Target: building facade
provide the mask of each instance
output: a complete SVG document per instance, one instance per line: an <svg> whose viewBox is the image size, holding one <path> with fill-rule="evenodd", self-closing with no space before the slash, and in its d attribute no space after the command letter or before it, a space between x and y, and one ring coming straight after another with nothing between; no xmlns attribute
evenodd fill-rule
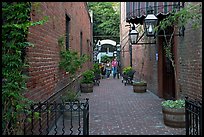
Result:
<svg viewBox="0 0 204 137"><path fill-rule="evenodd" d="M48 21L41 25L34 26L29 28L28 41L34 44L34 47L29 47L26 51L26 60L29 65L28 72L27 72L30 78L28 79L27 84L28 91L24 92L26 97L35 101L44 101L51 98L57 94L61 94L61 89L65 88L68 84L73 82L73 81L68 74L59 68L60 54L60 47L58 43L62 37L64 41L64 48L71 51L77 51L79 55L86 54L91 58L85 63L84 62L82 69L80 69L78 73L80 75L84 71L88 69L92 66L92 50L93 52L92 43L93 43L92 36L92 24L91 17L88 10L86 2L37 2L36 4L34 1L32 5L31 18L32 21L37 21L42 19L46 16L48 17Z"/></svg>
<svg viewBox="0 0 204 137"><path fill-rule="evenodd" d="M164 40L163 34L157 35L155 39L152 38L142 37L140 41L136 44L130 44L129 34L131 26L130 27L131 23L135 23L137 26L137 30L141 33L144 31L143 24L144 19L147 14L148 7L151 6L153 7L154 13L158 19L158 21L162 20L167 16L174 10L178 10L183 7L187 6L189 2L121 2L121 13L120 34L121 54L121 58L122 68L133 65L131 66L136 70L135 79L139 80L143 80L147 81L147 85L148 90L152 92L158 96L165 99L176 99L181 98L185 96L195 99L202 100L202 69L201 71L202 65L202 38L202 26L197 30L193 30L189 22L189 24L185 26L184 36L174 36L174 45L172 49L176 66L176 70L178 78L176 83L174 75L174 70L171 63L165 55L164 52L163 42ZM202 3L194 2L190 2L192 4L200 4L202 7ZM176 92L176 86L180 88Z"/></svg>

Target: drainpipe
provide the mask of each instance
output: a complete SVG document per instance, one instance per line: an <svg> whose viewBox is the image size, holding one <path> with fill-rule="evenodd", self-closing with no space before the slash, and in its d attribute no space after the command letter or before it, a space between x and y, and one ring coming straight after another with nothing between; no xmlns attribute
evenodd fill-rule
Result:
<svg viewBox="0 0 204 137"><path fill-rule="evenodd" d="M132 45L133 44L129 43L129 47L130 59L130 65L132 68Z"/></svg>

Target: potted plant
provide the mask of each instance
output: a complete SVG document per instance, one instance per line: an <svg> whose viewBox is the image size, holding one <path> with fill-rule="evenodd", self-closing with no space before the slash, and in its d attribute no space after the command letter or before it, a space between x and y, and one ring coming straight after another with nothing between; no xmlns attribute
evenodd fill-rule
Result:
<svg viewBox="0 0 204 137"><path fill-rule="evenodd" d="M66 118L70 118L72 116L77 116L79 115L78 110L79 112L78 108L73 107L73 106L75 102L76 104L79 99L79 95L76 91L70 90L69 90L60 98L62 98L62 102L66 104L70 104L68 105L70 106L68 110L67 108L66 111L64 113L64 117Z"/></svg>
<svg viewBox="0 0 204 137"><path fill-rule="evenodd" d="M145 81L132 81L133 89L134 92L138 93L142 93L146 92L147 86L147 82Z"/></svg>
<svg viewBox="0 0 204 137"><path fill-rule="evenodd" d="M82 73L82 78L80 84L81 92L86 93L93 92L94 80L94 72L92 70L88 70Z"/></svg>
<svg viewBox="0 0 204 137"><path fill-rule="evenodd" d="M62 101L65 102L72 102L76 100L78 100L78 96L77 92L72 90L68 90L63 96L62 94Z"/></svg>
<svg viewBox="0 0 204 137"><path fill-rule="evenodd" d="M168 100L161 102L162 107L162 111L163 115L164 124L171 127L184 128L185 126L185 100L181 99L177 99L179 100Z"/></svg>
<svg viewBox="0 0 204 137"><path fill-rule="evenodd" d="M100 82L101 76L101 70L99 64L100 63L94 63L93 69L94 75L94 85L98 85L98 87Z"/></svg>
<svg viewBox="0 0 204 137"><path fill-rule="evenodd" d="M134 73L130 73L133 72L134 72L134 71L131 66L129 66L124 68L123 67L122 76L122 84L125 80L125 85L128 83L132 83L132 80Z"/></svg>
<svg viewBox="0 0 204 137"><path fill-rule="evenodd" d="M130 66L123 68L123 73L124 75L128 74L128 71L129 73L132 69L132 67Z"/></svg>

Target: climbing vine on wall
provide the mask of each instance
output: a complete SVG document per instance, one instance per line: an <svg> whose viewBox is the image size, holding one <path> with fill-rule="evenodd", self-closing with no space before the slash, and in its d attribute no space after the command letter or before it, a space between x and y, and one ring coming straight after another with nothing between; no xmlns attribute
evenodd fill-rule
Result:
<svg viewBox="0 0 204 137"><path fill-rule="evenodd" d="M85 63L89 58L90 57L84 54L81 56L80 57L76 51L67 50L65 47L65 43L64 41L65 37L63 36L61 36L58 40L58 45L59 45L61 50L60 53L60 58L61 58L59 63L59 67L67 72L70 76L71 77L75 76L76 73L79 68L82 68L83 63Z"/></svg>
<svg viewBox="0 0 204 137"><path fill-rule="evenodd" d="M36 22L30 21L30 15L32 3L30 2L2 2L2 134L12 135L19 134L19 128L21 128L21 120L20 113L26 111L28 106L32 102L23 96L23 92L25 92L26 88L26 82L27 76L23 72L24 68L28 67L24 59L25 54L24 53L25 48L29 46L33 46L34 45L27 41L28 27L42 24L47 21L44 19Z"/></svg>

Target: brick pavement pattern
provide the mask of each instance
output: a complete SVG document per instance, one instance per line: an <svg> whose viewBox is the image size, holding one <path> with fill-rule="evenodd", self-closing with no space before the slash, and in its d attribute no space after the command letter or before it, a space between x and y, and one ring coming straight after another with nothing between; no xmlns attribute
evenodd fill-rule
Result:
<svg viewBox="0 0 204 137"><path fill-rule="evenodd" d="M146 93L134 93L131 85L124 86L120 79L115 79L109 78L111 79L100 79L100 86L94 86L94 90L93 93L81 93L81 98L89 98L89 105L90 103L89 110L90 111L89 118L89 134L92 135L185 135L185 128L172 128L164 125L163 120L161 104L162 99L157 96L148 90Z"/></svg>

